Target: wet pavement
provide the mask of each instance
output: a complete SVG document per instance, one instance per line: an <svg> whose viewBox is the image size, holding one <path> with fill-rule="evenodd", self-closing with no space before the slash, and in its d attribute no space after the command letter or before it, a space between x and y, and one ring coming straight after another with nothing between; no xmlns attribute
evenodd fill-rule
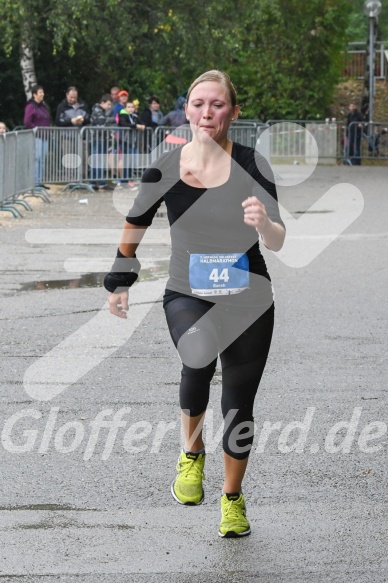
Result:
<svg viewBox="0 0 388 583"><path fill-rule="evenodd" d="M166 213L158 215L138 254L143 267L141 281L133 287L127 322L109 315L101 279L112 263L127 207L134 193L53 192L51 205L36 199L22 220L0 214L1 312L1 400L0 581L46 582L227 583L388 582L387 537L387 348L388 228L387 170L383 168L321 167L302 185L278 189L280 201L291 216L312 215L312 220L337 222L341 208L328 203L313 207L330 187L348 182L358 187L364 198L363 212L310 262L296 269L266 250L265 256L275 289L276 321L272 350L255 404L256 435L244 487L252 535L236 541L217 537L223 468L219 432L222 421L220 410L221 378L219 369L214 378L205 429L207 447L205 501L200 507L179 507L171 497L170 490L181 441L178 400L180 364L165 324L161 301L170 252ZM306 235L303 231L294 237L302 254L311 241L327 236L315 231Z"/></svg>

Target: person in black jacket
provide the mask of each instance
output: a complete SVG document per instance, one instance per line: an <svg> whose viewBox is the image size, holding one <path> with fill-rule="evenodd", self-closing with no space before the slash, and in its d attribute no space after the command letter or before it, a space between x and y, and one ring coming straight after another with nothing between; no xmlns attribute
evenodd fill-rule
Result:
<svg viewBox="0 0 388 583"><path fill-rule="evenodd" d="M78 89L74 86L70 86L66 92L66 98L58 105L56 113L55 125L65 128L69 128L69 131L63 131L60 135L62 170L62 180L67 182L76 179L77 171L73 169L72 161L72 156L76 155L81 156L79 149L78 134L75 130L89 124L90 120L90 115L88 106L78 95ZM84 177L88 176L88 166L85 164L82 171ZM83 159L87 160L86 149L86 144L83 143L84 154Z"/></svg>
<svg viewBox="0 0 388 583"><path fill-rule="evenodd" d="M347 117L348 148L348 156L353 166L354 165L361 165L361 150L362 128L362 123L364 119L361 113L354 102L349 103L349 113Z"/></svg>
<svg viewBox="0 0 388 583"><path fill-rule="evenodd" d="M66 92L66 98L58 105L56 113L55 124L62 127L81 127L90 123L90 115L88 107L85 101L84 101L78 97L78 89L74 86L70 86Z"/></svg>
<svg viewBox="0 0 388 583"><path fill-rule="evenodd" d="M153 95L148 100L148 107L145 108L140 117L141 121L146 127L150 127L154 129L158 126L160 121L163 117L163 113L160 110L160 101L157 96Z"/></svg>
<svg viewBox="0 0 388 583"><path fill-rule="evenodd" d="M98 179L92 183L93 188L112 189L113 187L107 184L103 177L103 171L107 166L107 156L109 140L109 133L104 127L114 125L114 118L111 114L112 104L112 100L110 94L104 94L98 103L93 106L89 124L97 129L88 131L92 132L92 155L90 163L91 169L91 179Z"/></svg>
<svg viewBox="0 0 388 583"><path fill-rule="evenodd" d="M164 114L160 110L160 101L158 97L153 94L148 100L148 105L141 114L140 121L148 128L152 128L153 130L157 128ZM151 149L150 136L146 133L144 144L144 153L150 153Z"/></svg>
<svg viewBox="0 0 388 583"><path fill-rule="evenodd" d="M138 133L136 130L144 132L145 128L144 124L139 123L139 119L135 112L135 108L133 102L129 102L119 111L118 118L118 126L122 128L127 128L127 130L120 131L119 140L120 151L122 152L122 178L125 180L132 177L133 173L133 169L136 165L139 150L137 141ZM129 186L134 187L134 183L130 182Z"/></svg>

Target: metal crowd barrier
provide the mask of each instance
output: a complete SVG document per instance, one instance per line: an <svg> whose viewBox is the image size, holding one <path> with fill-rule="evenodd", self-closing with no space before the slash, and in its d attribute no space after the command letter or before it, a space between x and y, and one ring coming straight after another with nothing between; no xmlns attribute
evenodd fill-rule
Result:
<svg viewBox="0 0 388 583"><path fill-rule="evenodd" d="M159 126L154 133L154 147L152 151L152 160L157 159L161 154L187 142L191 141L192 137L190 126L187 124L176 128L172 128L168 126ZM257 141L257 134L259 129L262 130L268 127L265 123L249 120L239 120L231 124L229 128L228 137L232 140L249 147L255 148Z"/></svg>
<svg viewBox="0 0 388 583"><path fill-rule="evenodd" d="M388 121L364 122L353 122L348 126L343 122L327 119L318 121L304 120L287 121L283 120L271 120L267 122L271 128L270 143L270 161L291 163L293 158L308 164L314 160L314 150L311 138L313 136L318 146L318 164L329 164L342 163L350 165L358 165L365 161L373 161L384 165L388 163Z"/></svg>
<svg viewBox="0 0 388 583"><path fill-rule="evenodd" d="M148 128L144 131L118 127L59 128L53 127L17 131L0 134L0 209L10 212L15 216L22 216L20 208L31 209L24 196L40 196L49 203L49 199L43 188L37 188L37 182L41 184L64 184L66 188L86 188L90 190L106 181L127 182L140 179L145 168L163 153L191 141L192 137L190 126L186 125L178 128L160 126L154 131ZM242 144L259 149L266 141L263 136L269 136L266 153L271 163L314 163L314 137L318 147L318 162L322 164L334 163L359 164L363 160L377 161L381 163L388 163L388 122L361 123L353 122L348 128L345 123L334 120L315 121L311 120L269 120L266 124L253 120L239 120L230 126L228 137Z"/></svg>
<svg viewBox="0 0 388 583"><path fill-rule="evenodd" d="M35 153L35 140L33 130L23 130L16 133L16 150L15 173L15 195L17 196L26 193L34 188L34 174L35 162L33 153Z"/></svg>
<svg viewBox="0 0 388 583"><path fill-rule="evenodd" d="M83 183L88 183L95 186L106 181L116 180L116 182L140 179L145 168L162 154L188 142L193 138L189 124L174 128L167 126L159 126L154 131L150 128L146 128L145 131L133 130L119 127L111 128L91 127L87 126L81 130L81 141L88 158L88 165L82 164L82 173L78 180ZM251 147L255 147L257 127L266 125L256 122L238 122L231 125L229 132L229 138Z"/></svg>
<svg viewBox="0 0 388 583"><path fill-rule="evenodd" d="M139 180L145 168L162 154L188 142L193 138L189 124L174 128L167 126L159 126L154 130L147 128L143 131L117 127L96 127L86 126L80 130L80 139L82 152L81 156L86 157L89 162L81 164L82 170L77 180L83 185L88 184L94 187L109 181L125 182L133 180ZM229 131L229 137L235 141L251 147L255 147L258 127L268 127L261 122L241 121L231 124Z"/></svg>
<svg viewBox="0 0 388 583"><path fill-rule="evenodd" d="M295 162L308 164L316 161L316 149L315 142L318 147L318 158L317 162L320 164L335 164L343 160L344 156L344 146L346 128L342 122L338 122L334 119L327 119L318 121L310 120L270 120L267 122L270 127L270 159L279 163L291 163Z"/></svg>
<svg viewBox="0 0 388 583"><path fill-rule="evenodd" d="M120 127L94 127L88 126L81 129L80 135L84 159L83 160L80 181L86 183L97 186L109 181L126 182L140 179L144 170L149 164L153 143L153 134L151 128L147 128L143 131Z"/></svg>
<svg viewBox="0 0 388 583"><path fill-rule="evenodd" d="M388 122L352 122L346 129L344 145L344 162L350 165L359 165L363 160L376 161L388 163Z"/></svg>
<svg viewBox="0 0 388 583"><path fill-rule="evenodd" d="M268 125L264 123L256 121L244 120L239 120L235 122L232 122L229 128L228 137L232 140L249 147L255 148L257 142L258 136L262 131L268 127Z"/></svg>
<svg viewBox="0 0 388 583"><path fill-rule="evenodd" d="M2 208L5 201L4 187L5 185L5 179L4 175L5 171L5 134L0 134L0 208Z"/></svg>
<svg viewBox="0 0 388 583"><path fill-rule="evenodd" d="M26 210L32 210L32 208L24 198L28 196L40 196L46 200L49 198L43 194L36 191L34 183L35 159L35 139L33 130L23 130L16 132L11 132L0 135L0 209L3 211L11 212L14 217L21 217L20 206Z"/></svg>
<svg viewBox="0 0 388 583"><path fill-rule="evenodd" d="M81 169L84 156L81 137L79 128L40 127L34 129L37 145L41 148L43 161L41 168L41 183L58 184L64 184L80 183L82 174Z"/></svg>
<svg viewBox="0 0 388 583"><path fill-rule="evenodd" d="M186 144L192 140L192 134L189 124L179 126L178 128L173 128L169 126L160 126L156 128L154 132L153 147L151 156L153 162L161 155L165 152L172 150L177 147Z"/></svg>

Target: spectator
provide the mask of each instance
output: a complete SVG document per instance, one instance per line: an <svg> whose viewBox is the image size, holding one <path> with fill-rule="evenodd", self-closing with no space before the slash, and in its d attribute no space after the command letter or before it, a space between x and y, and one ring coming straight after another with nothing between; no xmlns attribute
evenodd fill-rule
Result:
<svg viewBox="0 0 388 583"><path fill-rule="evenodd" d="M134 99L133 101L134 109L135 114L138 115L138 112L140 103L138 99Z"/></svg>
<svg viewBox="0 0 388 583"><path fill-rule="evenodd" d="M89 124L90 118L89 110L86 102L78 98L78 89L74 86L70 86L66 92L66 98L57 106L56 118L55 122L57 126L66 127L80 127Z"/></svg>
<svg viewBox="0 0 388 583"><path fill-rule="evenodd" d="M113 187L107 183L103 178L103 171L107 166L107 158L109 137L107 132L97 129L93 131L92 140L92 154L90 166L91 166L91 178L96 181L92 183L94 188L109 189L110 191ZM114 118L109 116L112 106L112 102L110 94L104 94L98 103L93 106L91 117L91 126L102 128L114 124Z"/></svg>
<svg viewBox="0 0 388 583"><path fill-rule="evenodd" d="M111 88L110 93L111 103L111 107L107 114L108 117L110 117L114 118L114 109L118 102L118 94L120 90L119 87L115 86Z"/></svg>
<svg viewBox="0 0 388 583"><path fill-rule="evenodd" d="M25 107L24 118L24 126L28 129L51 127L51 116L48 107L44 101L45 91L41 85L37 85L31 88L32 98L27 103ZM47 131L43 130L37 130L35 137L35 187L49 189L49 187L43 184L44 168L48 150L48 138Z"/></svg>
<svg viewBox="0 0 388 583"><path fill-rule="evenodd" d="M157 96L153 95L148 100L148 106L142 113L140 117L141 121L146 127L150 127L154 129L158 126L163 116L162 112L160 110L160 101Z"/></svg>
<svg viewBox="0 0 388 583"><path fill-rule="evenodd" d="M125 107L120 110L119 115L119 121L118 125L121 127L127 127L132 129L136 129L142 131L145 129L145 125L139 123L139 118L135 112L135 107L133 102L128 102Z"/></svg>
<svg viewBox="0 0 388 583"><path fill-rule="evenodd" d="M145 126L139 123L139 120L134 111L134 106L133 102L128 102L125 107L120 110L118 126L121 127L126 128L131 131L121 132L119 139L120 149L123 154L123 159L122 163L123 169L123 179L126 180L132 177L132 170L135 165L136 158L138 153L137 138L137 134L136 130L143 131L145 130ZM133 188L135 186L132 182L128 185Z"/></svg>
<svg viewBox="0 0 388 583"><path fill-rule="evenodd" d="M128 102L128 98L129 94L126 90L122 90L118 92L118 104L117 102L114 108L114 115L116 123L118 124L118 115L121 110L121 109L125 108L126 103Z"/></svg>
<svg viewBox="0 0 388 583"><path fill-rule="evenodd" d="M5 123L4 122L0 122L0 135L1 133L5 133L9 130L8 129Z"/></svg>
<svg viewBox="0 0 388 583"><path fill-rule="evenodd" d="M75 86L71 86L67 89L65 99L58 105L56 115L56 125L69 128L80 128L90 123L90 115L88 107L84 100L79 99L78 90ZM77 175L73 165L73 160L68 158L69 156L80 155L78 148L77 137L74 131L61 132L60 139L61 143L62 157L61 157L63 173L62 179L65 181L74 180ZM82 159L87 160L86 145L84 141L82 145L84 155ZM88 172L86 163L82 170L84 176L87 176Z"/></svg>
<svg viewBox="0 0 388 583"><path fill-rule="evenodd" d="M122 153L119 146L120 138L120 133L116 131L115 141L112 148L110 155L110 161L111 167L115 168L117 172L118 183L119 187L121 184L120 179L122 168L122 162L121 157ZM117 100L116 104L112 106L114 120L117 125L119 124L119 113L125 106L128 100L129 93L123 89L118 91L117 96Z"/></svg>
<svg viewBox="0 0 388 583"><path fill-rule="evenodd" d="M118 102L118 94L120 90L120 88L116 86L113 86L110 91L110 95L112 103L112 105L116 105Z"/></svg>
<svg viewBox="0 0 388 583"><path fill-rule="evenodd" d="M104 94L101 98L99 102L94 105L92 109L92 113L90 119L90 125L95 126L112 126L115 124L115 120L113 116L111 118L109 115L112 104L112 102L110 94Z"/></svg>
<svg viewBox="0 0 388 583"><path fill-rule="evenodd" d="M347 127L348 149L348 156L353 166L354 165L361 165L361 149L362 127L362 123L364 119L361 113L354 102L349 103L349 113L347 117Z"/></svg>
<svg viewBox="0 0 388 583"><path fill-rule="evenodd" d="M162 112L160 110L160 102L157 96L153 95L148 100L148 107L144 109L140 117L140 121L148 128L154 129L158 127L159 123L163 116ZM147 132L144 141L143 152L149 154L151 151L151 137Z"/></svg>
<svg viewBox="0 0 388 583"><path fill-rule="evenodd" d="M158 121L159 125L167 125L171 127L175 128L188 123L185 112L184 108L186 100L183 96L177 97L175 109L169 112L163 117Z"/></svg>

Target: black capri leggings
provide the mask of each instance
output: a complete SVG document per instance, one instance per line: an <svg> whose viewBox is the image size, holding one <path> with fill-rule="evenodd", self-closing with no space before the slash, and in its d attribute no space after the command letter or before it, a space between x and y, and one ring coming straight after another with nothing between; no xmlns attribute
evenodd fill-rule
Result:
<svg viewBox="0 0 388 583"><path fill-rule="evenodd" d="M253 412L254 399L264 370L271 342L274 322L274 307L273 303L257 320L249 310L235 310L212 304L199 298L187 296L180 296L166 302L164 307L171 336L182 360L182 366L180 390L180 407L191 416L197 416L205 412L209 400L210 384L216 368L217 357L219 353L222 370L222 394L221 405L224 422L223 450L235 459L244 459L248 457L252 446L254 433Z"/></svg>

